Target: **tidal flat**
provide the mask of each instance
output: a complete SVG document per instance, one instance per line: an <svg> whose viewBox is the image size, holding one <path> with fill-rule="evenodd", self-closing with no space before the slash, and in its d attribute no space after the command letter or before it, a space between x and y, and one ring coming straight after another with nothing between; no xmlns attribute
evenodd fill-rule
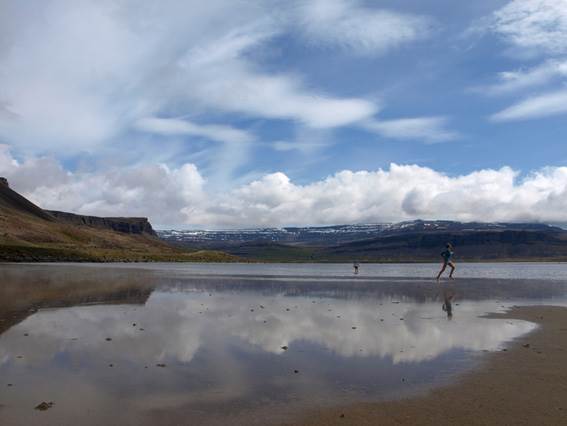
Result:
<svg viewBox="0 0 567 426"><path fill-rule="evenodd" d="M488 264L460 265L458 280L437 282L431 278L439 265L362 265L360 276L352 276L352 265L158 264L144 265L0 264L0 425L29 425L272 424L303 422L307 413L339 410L361 404L415 399L458 382L460 378L481 368L486 358L502 352L540 327L531 317L515 319L500 315L519 305L567 305L567 264Z"/></svg>

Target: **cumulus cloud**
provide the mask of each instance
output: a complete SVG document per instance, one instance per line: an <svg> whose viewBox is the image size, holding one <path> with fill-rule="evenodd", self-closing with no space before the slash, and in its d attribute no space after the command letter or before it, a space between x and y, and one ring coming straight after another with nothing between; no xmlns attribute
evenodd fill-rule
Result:
<svg viewBox="0 0 567 426"><path fill-rule="evenodd" d="M345 49L367 55L382 54L388 50L406 43L426 38L430 35L432 24L431 20L426 17L395 12L386 10L365 8L358 0L313 0L306 2L300 2L298 24L304 36L316 44L332 46L338 46Z"/></svg>
<svg viewBox="0 0 567 426"><path fill-rule="evenodd" d="M57 161L46 157L34 158L19 162L13 159L5 146L0 145L0 175L8 177L11 187L29 197L34 202L47 209L68 211L88 215L111 216L138 216L149 217L161 223L182 223L190 221L183 211L191 212L189 206L204 203L203 187L205 182L194 164L186 164L178 168L172 169L163 164L141 165L136 167L111 169L89 173L72 173L65 171Z"/></svg>
<svg viewBox="0 0 567 426"><path fill-rule="evenodd" d="M444 142L457 139L459 135L455 132L447 129L447 125L448 121L446 117L419 117L417 118L408 118L388 120L369 120L365 123L365 127L369 130L374 131L386 137L396 139L415 139L424 141L428 143Z"/></svg>
<svg viewBox="0 0 567 426"><path fill-rule="evenodd" d="M508 168L479 170L465 175L449 176L427 167L392 164L389 168L372 171L344 171L305 185L296 184L282 172L267 174L251 182L226 191L213 193L207 190L207 183L195 165L189 163L174 169L164 165L138 166L85 173L65 172L58 163L47 158L32 159L17 163L5 149L0 151L0 174L8 177L13 187L45 208L72 211L84 214L114 216L118 215L147 216L156 224L202 227L238 227L387 222L416 219L448 219L466 221L532 221L567 223L567 167L544 168L533 172L522 178L517 171ZM42 167L50 167L50 179L45 179Z"/></svg>

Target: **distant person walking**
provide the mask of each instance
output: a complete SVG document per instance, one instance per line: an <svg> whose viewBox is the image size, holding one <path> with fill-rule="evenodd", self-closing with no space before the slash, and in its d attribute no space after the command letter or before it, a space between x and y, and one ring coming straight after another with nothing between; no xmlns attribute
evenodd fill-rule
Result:
<svg viewBox="0 0 567 426"><path fill-rule="evenodd" d="M358 275L359 271L359 263L355 261L353 264L354 274L357 275Z"/></svg>
<svg viewBox="0 0 567 426"><path fill-rule="evenodd" d="M437 276L437 280L439 280L442 274L445 270L448 265L450 266L451 270L449 277L451 279L453 278L453 274L455 270L455 265L453 261L452 260L454 254L453 249L453 245L452 247L451 243L447 243L446 246L446 250L441 253L441 255L443 259L443 265L440 271Z"/></svg>

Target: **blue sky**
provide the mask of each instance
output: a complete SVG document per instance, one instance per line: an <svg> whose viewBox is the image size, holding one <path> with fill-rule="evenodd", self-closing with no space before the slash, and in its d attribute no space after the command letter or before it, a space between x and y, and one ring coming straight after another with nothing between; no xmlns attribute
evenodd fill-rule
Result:
<svg viewBox="0 0 567 426"><path fill-rule="evenodd" d="M530 0L457 2L444 0L312 0L280 1L212 0L206 3L174 0L161 2L0 1L0 173L10 178L12 185L43 206L88 214L149 216L158 226L195 227L269 226L392 221L420 218L434 219L565 222L563 200L567 192L567 153L563 147L567 131L567 0Z"/></svg>

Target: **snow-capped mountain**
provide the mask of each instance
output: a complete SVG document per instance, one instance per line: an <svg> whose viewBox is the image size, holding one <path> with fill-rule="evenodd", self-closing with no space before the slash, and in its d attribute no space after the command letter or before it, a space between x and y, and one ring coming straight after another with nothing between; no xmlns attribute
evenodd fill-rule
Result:
<svg viewBox="0 0 567 426"><path fill-rule="evenodd" d="M187 245L209 245L239 243L257 241L293 244L338 244L377 237L418 232L463 232L486 231L521 230L542 231L561 231L560 228L543 224L480 223L466 223L451 221L429 221L418 220L396 223L368 224L339 225L316 227L297 227L215 230L158 230L158 234L162 239Z"/></svg>

